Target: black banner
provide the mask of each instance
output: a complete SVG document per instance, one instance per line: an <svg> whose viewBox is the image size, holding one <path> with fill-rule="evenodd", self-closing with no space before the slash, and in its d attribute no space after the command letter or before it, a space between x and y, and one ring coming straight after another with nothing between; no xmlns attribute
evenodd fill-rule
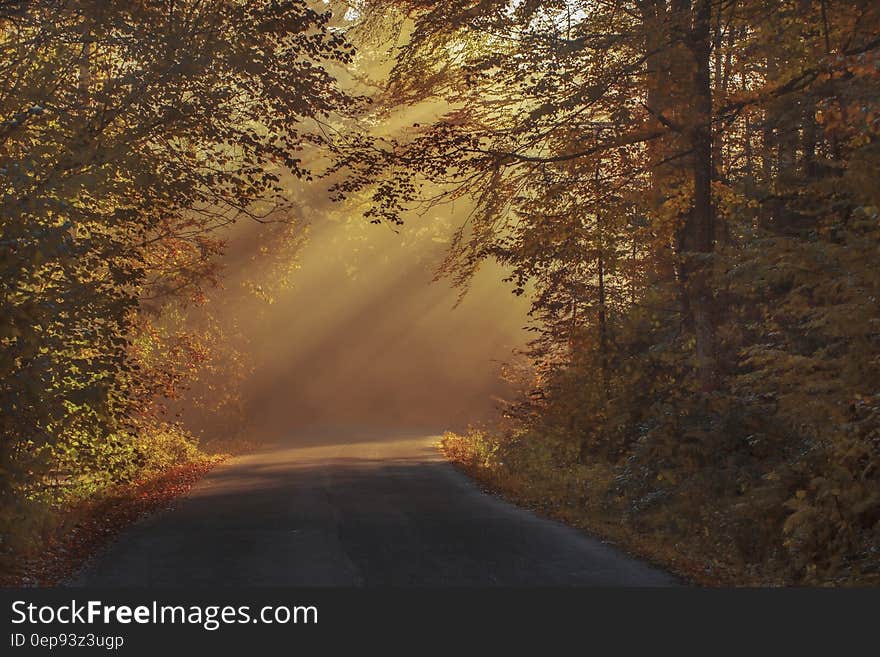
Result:
<svg viewBox="0 0 880 657"><path fill-rule="evenodd" d="M568 644L574 653L622 654L638 649L702 647L710 653L734 649L764 654L772 646L789 654L796 646L842 654L874 642L879 590L741 589L736 590L676 589L357 589L297 589L109 590L72 588L1 590L4 630L1 655L51 654L56 655L113 654L129 655L196 652L203 654L261 654L270 646L285 648L285 653L330 654L347 647L405 650L413 654L441 647L469 655L477 642L492 647L512 646L552 655Z"/></svg>

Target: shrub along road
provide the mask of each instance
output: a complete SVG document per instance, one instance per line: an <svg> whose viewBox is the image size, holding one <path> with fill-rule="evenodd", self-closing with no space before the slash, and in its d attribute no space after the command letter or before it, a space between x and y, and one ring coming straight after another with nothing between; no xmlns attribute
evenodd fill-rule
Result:
<svg viewBox="0 0 880 657"><path fill-rule="evenodd" d="M383 438L349 432L343 440L338 432L236 458L214 470L170 510L145 518L131 527L69 582L74 585L191 586L199 584L305 586L575 585L667 586L677 584L675 577L647 565L588 535L514 506L484 492L442 458L435 446L437 437L390 436Z"/></svg>

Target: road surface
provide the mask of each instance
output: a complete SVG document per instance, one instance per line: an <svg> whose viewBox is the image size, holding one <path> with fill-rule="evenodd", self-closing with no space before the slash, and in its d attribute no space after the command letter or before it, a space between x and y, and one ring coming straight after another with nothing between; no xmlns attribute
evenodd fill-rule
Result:
<svg viewBox="0 0 880 657"><path fill-rule="evenodd" d="M168 510L145 518L126 530L71 581L72 585L193 587L201 585L310 586L395 586L574 585L663 586L677 584L672 576L637 560L596 539L481 492L474 483L443 460L435 446L438 438L421 436L368 437L349 434L343 439L326 436L233 459L216 469Z"/></svg>

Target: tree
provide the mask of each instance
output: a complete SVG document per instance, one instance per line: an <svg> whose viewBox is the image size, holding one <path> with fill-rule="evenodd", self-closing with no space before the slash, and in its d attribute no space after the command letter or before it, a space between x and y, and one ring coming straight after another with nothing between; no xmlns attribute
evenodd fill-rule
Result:
<svg viewBox="0 0 880 657"><path fill-rule="evenodd" d="M330 17L303 0L240 2L113 2L45 0L31 3L4 3L0 9L0 210L0 338L3 348L0 358L0 455L4 497L39 481L39 475L64 463L113 478L130 470L133 408L145 405L135 397L143 390L132 352L139 312L160 310L164 300L194 295L213 276L213 257L223 246L211 233L241 217L258 221L283 220L291 204L278 180L282 171L309 177L301 158L306 147L326 144L319 124L354 103L337 85L329 66L349 61L352 51L341 34L329 28Z"/></svg>
<svg viewBox="0 0 880 657"><path fill-rule="evenodd" d="M632 505L619 511L642 519L648 532L681 523L701 533L713 514L730 519L712 545L734 545L742 561L771 560L786 549L800 582L858 576L876 543L880 505L876 435L876 279L869 254L878 240L876 186L866 183L877 168L877 87L880 15L877 3L818 0L668 0L519 2L463 0L440 5L422 2L358 3L365 24L392 30L402 43L384 100L391 104L436 103L437 119L395 139L352 138L339 195L372 191L371 220L399 222L409 211L467 196L475 203L442 270L462 285L486 257L509 264L517 290L534 289L535 347L530 354L542 374L517 429L539 443L567 437L555 459L605 460L614 467L615 489L603 492ZM647 511L643 500L665 500L667 514ZM524 446L509 461L519 464L534 454ZM692 500L713 500L711 513Z"/></svg>

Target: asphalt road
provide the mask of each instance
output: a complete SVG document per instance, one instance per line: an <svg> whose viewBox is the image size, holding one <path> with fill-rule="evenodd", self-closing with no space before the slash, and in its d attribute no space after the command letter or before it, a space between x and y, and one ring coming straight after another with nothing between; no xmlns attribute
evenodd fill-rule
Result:
<svg viewBox="0 0 880 657"><path fill-rule="evenodd" d="M234 459L212 472L170 510L145 518L131 527L69 583L73 585L190 587L201 585L314 586L396 586L571 585L664 586L677 584L672 576L635 559L594 538L488 495L442 459L435 447L436 437L367 437L348 432L343 441L332 434Z"/></svg>

